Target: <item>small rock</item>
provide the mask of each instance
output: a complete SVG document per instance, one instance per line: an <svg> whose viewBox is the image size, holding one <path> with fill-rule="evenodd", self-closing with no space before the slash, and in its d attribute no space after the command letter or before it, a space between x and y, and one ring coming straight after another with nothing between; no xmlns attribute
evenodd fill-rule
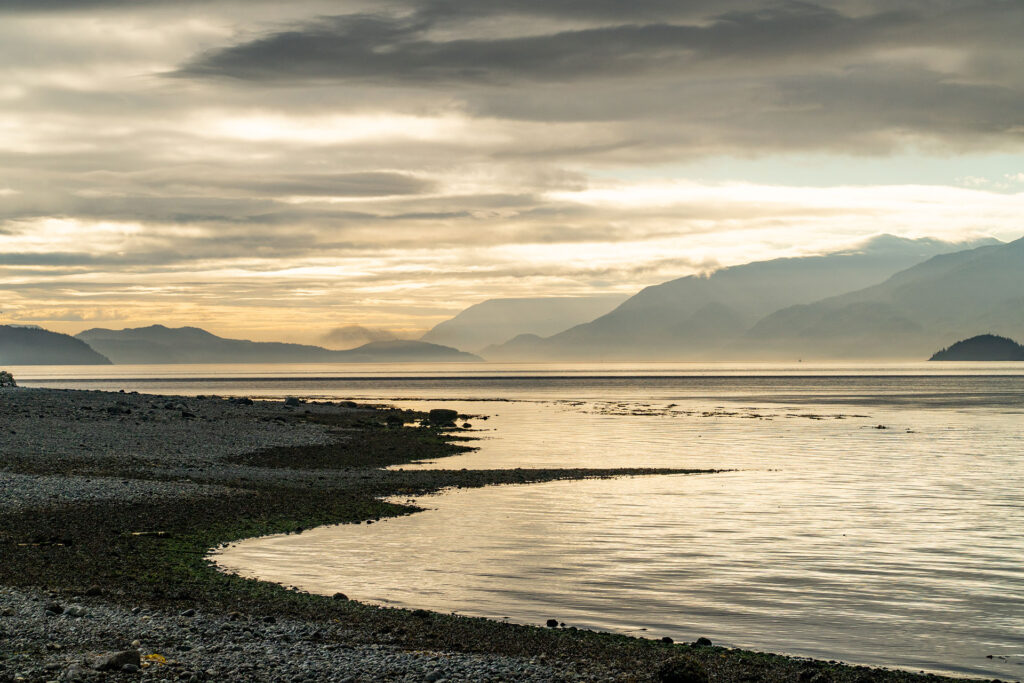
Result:
<svg viewBox="0 0 1024 683"><path fill-rule="evenodd" d="M186 609L180 613L180 616L185 617L191 617L195 616L196 612L194 609Z"/></svg>
<svg viewBox="0 0 1024 683"><path fill-rule="evenodd" d="M141 643L140 641L136 639L131 642L131 647L135 649L137 649L141 647Z"/></svg>
<svg viewBox="0 0 1024 683"><path fill-rule="evenodd" d="M129 663L122 666L121 671L128 673L137 673L140 671L140 667L134 664Z"/></svg>
<svg viewBox="0 0 1024 683"><path fill-rule="evenodd" d="M94 658L91 664L94 669L102 671L113 671L122 670L125 665L132 664L138 667L141 665L141 659L139 651L132 649L104 655Z"/></svg>
<svg viewBox="0 0 1024 683"><path fill-rule="evenodd" d="M699 637L693 644L696 646L704 647L708 647L713 645L711 640L705 637Z"/></svg>
<svg viewBox="0 0 1024 683"><path fill-rule="evenodd" d="M337 593L333 594L332 599L342 601L350 599L345 595L346 594L339 592L335 592Z"/></svg>
<svg viewBox="0 0 1024 683"><path fill-rule="evenodd" d="M550 628L556 628L558 625L558 620L554 619L548 619L546 622L546 626Z"/></svg>
<svg viewBox="0 0 1024 683"><path fill-rule="evenodd" d="M704 667L698 662L688 657L678 657L668 661L658 670L656 679L662 683L708 683L708 675Z"/></svg>
<svg viewBox="0 0 1024 683"><path fill-rule="evenodd" d="M51 602L46 604L44 608L44 612L49 613L48 616L56 616L62 614L64 610L63 606L56 602Z"/></svg>
<svg viewBox="0 0 1024 683"><path fill-rule="evenodd" d="M71 617L78 618L86 616L87 610L80 606L72 605L64 609L63 614Z"/></svg>
<svg viewBox="0 0 1024 683"><path fill-rule="evenodd" d="M238 621L242 619L242 613L235 611L228 613L227 618L230 621Z"/></svg>
<svg viewBox="0 0 1024 683"><path fill-rule="evenodd" d="M84 593L84 595L90 597L94 597L98 596L102 594L102 589L96 585L91 585Z"/></svg>
<svg viewBox="0 0 1024 683"><path fill-rule="evenodd" d="M661 638L661 642L668 644L670 644L674 643L674 641L670 636L665 636Z"/></svg>
<svg viewBox="0 0 1024 683"><path fill-rule="evenodd" d="M72 664L64 671L63 680L71 682L79 682L84 681L87 675L87 671L81 664Z"/></svg>
<svg viewBox="0 0 1024 683"><path fill-rule="evenodd" d="M298 406L302 404L302 402L299 398L295 397L287 397L284 402L284 405L293 407Z"/></svg>

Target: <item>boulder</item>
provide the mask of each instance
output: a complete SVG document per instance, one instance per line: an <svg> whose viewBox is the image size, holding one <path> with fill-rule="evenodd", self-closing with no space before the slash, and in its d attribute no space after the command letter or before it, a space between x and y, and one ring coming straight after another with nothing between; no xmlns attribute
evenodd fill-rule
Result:
<svg viewBox="0 0 1024 683"><path fill-rule="evenodd" d="M458 415L457 411L448 409L433 409L429 411L428 418L429 422L433 424L445 424L454 423Z"/></svg>

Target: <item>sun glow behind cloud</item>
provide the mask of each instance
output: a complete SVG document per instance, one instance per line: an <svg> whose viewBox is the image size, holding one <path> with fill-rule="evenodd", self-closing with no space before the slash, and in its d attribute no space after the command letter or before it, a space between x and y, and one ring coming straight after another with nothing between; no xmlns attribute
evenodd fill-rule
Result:
<svg viewBox="0 0 1024 683"><path fill-rule="evenodd" d="M904 234L960 238L995 233L1012 238L1024 205L1024 194L1000 194L977 190L922 186L809 188L752 185L747 183L703 184L688 181L660 181L629 184L615 183L580 191L550 193L551 206L573 206L614 226L602 240L567 241L521 242L479 240L473 218L452 228L462 238L451 243L348 253L335 247L322 254L283 262L274 255L198 256L180 268L141 264L113 276L123 289L107 287L110 275L64 268L59 262L45 268L7 265L9 274L34 268L36 275L22 276L21 285L50 283L91 302L93 320L105 304L127 318L106 322L142 325L145 315L197 315L213 321L234 310L256 308L268 317L265 334L305 313L311 319L332 320L356 315L375 324L422 328L462 307L464 302L449 302L445 292L463 291L467 303L490 296L576 295L598 291L630 293L646 285L689 274L758 259L819 253L850 245L877 231L879 217ZM22 232L4 241L11 251L46 254L77 244L81 254L95 258L131 252L133 240L152 239L163 230L174 234L177 243L189 236L200 244L208 233L187 228L49 219L22 227ZM66 315L66 304L55 299L39 308L15 300L9 308L26 319L46 320L46 315ZM394 315L388 296L419 309L419 316ZM187 308L168 300L167 296L191 298ZM163 286L146 288L158 271ZM126 305L123 292L129 290L137 305ZM485 222L493 229L504 222L492 217ZM55 326L74 329L76 323L56 321ZM197 295L202 290L221 292L210 297ZM251 324L233 329L255 331Z"/></svg>
<svg viewBox="0 0 1024 683"><path fill-rule="evenodd" d="M255 142L280 142L306 144L319 146L377 140L400 141L404 140L427 141L479 138L480 132L465 118L458 116L415 116L386 113L313 117L292 117L268 114L236 115L222 114L201 114L188 124L188 129L199 131L201 135L222 139L234 139Z"/></svg>

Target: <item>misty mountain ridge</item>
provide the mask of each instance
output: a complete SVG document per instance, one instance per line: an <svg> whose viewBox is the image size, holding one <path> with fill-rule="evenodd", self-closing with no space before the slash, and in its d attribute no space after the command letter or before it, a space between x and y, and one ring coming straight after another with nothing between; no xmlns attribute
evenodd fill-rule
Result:
<svg viewBox="0 0 1024 683"><path fill-rule="evenodd" d="M546 338L520 336L507 343L485 349L482 354L490 360L712 360L741 357L761 358L749 331L765 317L790 306L810 304L823 297L839 295L881 282L902 270L940 254L983 245L1000 245L996 239L986 239L954 244L930 238L910 239L882 234L857 247L821 256L783 258L723 268L708 275L692 275L645 288L602 317ZM792 356L786 348L770 349L772 355Z"/></svg>
<svg viewBox="0 0 1024 683"><path fill-rule="evenodd" d="M985 330L1017 338L1024 335L1024 238L1006 244L992 245L938 256L894 275L883 283L809 304L782 309L761 321L745 335L749 347L771 350L785 349L812 358L925 357L943 341L966 338Z"/></svg>
<svg viewBox="0 0 1024 683"><path fill-rule="evenodd" d="M349 350L372 342L391 341L400 339L395 333L389 330L377 328L370 328L359 325L347 325L335 328L320 337L319 342L329 349L336 350Z"/></svg>
<svg viewBox="0 0 1024 683"><path fill-rule="evenodd" d="M589 321L610 311L627 299L629 295L619 294L572 297L504 298L490 299L469 307L452 318L437 325L422 336L420 340L476 351L495 344L499 344L519 335L549 336L581 323Z"/></svg>
<svg viewBox="0 0 1024 683"><path fill-rule="evenodd" d="M111 360L91 348L87 343L68 335L50 331L34 326L0 325L0 364L5 365L111 365Z"/></svg>
<svg viewBox="0 0 1024 683"><path fill-rule="evenodd" d="M416 341L395 340L371 342L350 350L336 351L317 346L279 342L261 342L223 338L196 327L169 328L161 324L146 327L117 330L95 328L81 332L76 337L99 350L117 364L208 363L266 363L373 362L441 362L445 361L468 362L480 361L479 357L445 346Z"/></svg>

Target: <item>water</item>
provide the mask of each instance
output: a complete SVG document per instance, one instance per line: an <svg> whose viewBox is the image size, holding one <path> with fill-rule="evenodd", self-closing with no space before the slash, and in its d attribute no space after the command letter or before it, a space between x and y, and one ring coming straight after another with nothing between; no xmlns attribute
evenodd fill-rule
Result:
<svg viewBox="0 0 1024 683"><path fill-rule="evenodd" d="M704 635L723 644L845 661L1018 680L1024 670L1024 463L1020 455L1024 385L1019 365L934 364L911 366L658 366L641 367L552 367L328 368L321 366L232 369L116 366L69 377L66 369L15 371L21 383L182 393L284 395L391 400L410 406L452 406L490 419L472 419L480 450L415 467L461 468L666 466L732 469L715 475L643 477L450 491L418 500L425 512L372 525L345 525L243 542L216 556L226 569L328 594L339 591L365 601L541 623L552 616L571 625L682 640Z"/></svg>

